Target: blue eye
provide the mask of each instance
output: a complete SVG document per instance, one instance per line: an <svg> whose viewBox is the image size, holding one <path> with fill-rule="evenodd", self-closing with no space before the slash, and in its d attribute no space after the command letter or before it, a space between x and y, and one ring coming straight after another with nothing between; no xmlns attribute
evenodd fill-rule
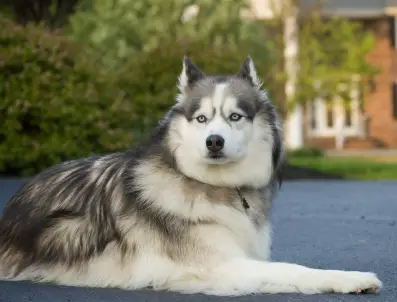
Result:
<svg viewBox="0 0 397 302"><path fill-rule="evenodd" d="M242 115L235 113L234 113L230 115L229 119L234 122L239 121L242 117Z"/></svg>
<svg viewBox="0 0 397 302"><path fill-rule="evenodd" d="M208 120L207 119L204 115L201 115L197 117L196 120L200 123L204 123Z"/></svg>

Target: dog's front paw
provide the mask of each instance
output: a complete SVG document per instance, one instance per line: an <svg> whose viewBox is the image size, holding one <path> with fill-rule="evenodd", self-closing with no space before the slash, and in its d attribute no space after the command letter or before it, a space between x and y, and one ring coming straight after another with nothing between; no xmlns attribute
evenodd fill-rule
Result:
<svg viewBox="0 0 397 302"><path fill-rule="evenodd" d="M335 272L334 282L333 289L334 292L347 293L378 293L382 287L382 282L377 278L376 274L369 272L360 272L352 271L350 272Z"/></svg>
<svg viewBox="0 0 397 302"><path fill-rule="evenodd" d="M318 274L311 275L309 279L314 278L311 280L304 280L300 287L300 291L304 293L340 293L347 294L354 293L358 294L369 293L378 293L382 287L382 283L374 273L369 272L347 271L335 271L329 270L327 271L322 271Z"/></svg>

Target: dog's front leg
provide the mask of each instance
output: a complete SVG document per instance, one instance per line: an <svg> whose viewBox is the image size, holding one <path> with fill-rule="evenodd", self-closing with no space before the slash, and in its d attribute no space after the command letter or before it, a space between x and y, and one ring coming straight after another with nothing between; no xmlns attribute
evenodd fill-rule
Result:
<svg viewBox="0 0 397 302"><path fill-rule="evenodd" d="M264 262L246 259L237 259L230 261L210 270L206 270L202 273L197 274L196 278L191 279L185 282L177 282L172 285L173 289L192 293L195 292L202 292L208 294L225 296L234 295L241 295L257 293L300 293L309 294L334 292L335 293L359 293L364 292L373 293L378 292L382 285L374 273L362 272L334 270L326 270L314 269L295 264L276 262Z"/></svg>

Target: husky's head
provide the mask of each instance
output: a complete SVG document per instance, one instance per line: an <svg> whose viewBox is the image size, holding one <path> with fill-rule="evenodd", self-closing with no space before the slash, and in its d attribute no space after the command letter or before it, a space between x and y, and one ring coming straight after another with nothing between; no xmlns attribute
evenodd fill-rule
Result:
<svg viewBox="0 0 397 302"><path fill-rule="evenodd" d="M177 97L177 103L174 107L169 129L168 145L175 158L179 170L188 176L213 185L234 186L253 186L258 187L266 185L280 166L282 154L281 132L275 108L267 98L266 93L260 89L261 84L257 76L252 59L248 56L236 74L223 76L207 75L191 62L186 56L183 60L183 66L178 85L180 93Z"/></svg>

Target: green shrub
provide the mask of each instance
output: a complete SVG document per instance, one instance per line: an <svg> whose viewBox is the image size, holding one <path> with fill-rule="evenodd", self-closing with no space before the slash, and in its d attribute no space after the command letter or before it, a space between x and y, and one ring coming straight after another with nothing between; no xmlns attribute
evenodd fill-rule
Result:
<svg viewBox="0 0 397 302"><path fill-rule="evenodd" d="M317 148L311 147L304 147L306 148L301 148L296 150L292 150L288 152L288 157L301 158L321 157L323 157L323 151Z"/></svg>
<svg viewBox="0 0 397 302"><path fill-rule="evenodd" d="M161 47L146 53L141 52L130 58L122 68L115 70L104 69L85 52L84 48L64 37L59 33L50 32L39 26L19 27L7 20L0 19L0 173L26 176L34 174L47 167L65 160L81 157L94 153L102 154L126 148L131 144L142 140L175 101L177 79L182 68L182 57L187 54L203 71L222 73L237 72L247 53L241 50L216 47L203 43L177 44L173 41L163 43ZM254 56L259 73L264 74L268 65L265 54L261 59Z"/></svg>
<svg viewBox="0 0 397 302"><path fill-rule="evenodd" d="M0 17L0 169L0 173L31 175L50 165L65 160L83 156L92 152L100 153L119 149L128 145L132 136L127 130L130 125L131 104L120 89L111 83L111 79L94 65L85 54L82 48L57 33L52 33L39 26L20 27L7 19Z"/></svg>
<svg viewBox="0 0 397 302"><path fill-rule="evenodd" d="M219 0L215 1L201 0L122 0L102 1L80 0L75 12L69 19L69 24L65 28L69 34L77 40L86 43L87 49L92 55L97 57L108 66L116 67L133 57L142 52L152 52L159 48L167 40L176 43L186 39L197 42L205 41L221 46L227 45L228 49L236 49L243 45L245 49L258 47L260 52L267 46L269 40L264 37L263 22L245 18L241 18L241 11L249 9L250 3L245 0ZM187 20L186 13L193 7L200 8Z"/></svg>

